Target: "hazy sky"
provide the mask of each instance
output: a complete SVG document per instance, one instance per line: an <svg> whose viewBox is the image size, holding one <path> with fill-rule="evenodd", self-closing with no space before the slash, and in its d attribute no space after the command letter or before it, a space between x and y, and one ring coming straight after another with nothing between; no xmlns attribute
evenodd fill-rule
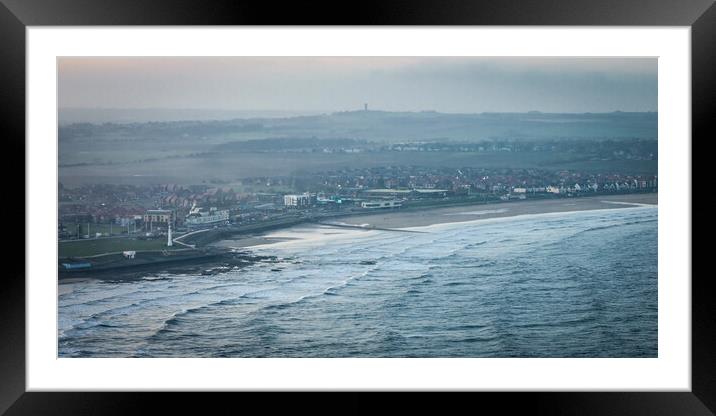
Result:
<svg viewBox="0 0 716 416"><path fill-rule="evenodd" d="M191 57L153 58L137 57L103 58L58 58L59 107L114 108L174 108L244 110L333 111L361 109L366 102L371 110L416 111L430 110L461 113L542 111L559 112L657 111L657 58L540 58L434 57Z"/></svg>

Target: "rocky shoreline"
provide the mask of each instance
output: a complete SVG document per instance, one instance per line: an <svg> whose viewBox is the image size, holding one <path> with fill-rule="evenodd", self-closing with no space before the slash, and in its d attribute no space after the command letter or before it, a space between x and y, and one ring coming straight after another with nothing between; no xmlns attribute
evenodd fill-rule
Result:
<svg viewBox="0 0 716 416"><path fill-rule="evenodd" d="M156 253L137 253L136 259L123 259L118 255L108 256L91 264L87 269L67 271L62 269L62 265L60 264L58 273L60 281L72 279L96 279L108 281L124 281L137 280L144 277L163 273L178 274L196 274L207 275L219 273L236 268L241 268L259 262L276 262L276 256L269 256L255 255L249 252L213 248L209 250L202 250L179 256L173 253L165 258L158 258L164 254ZM85 259L76 259L85 261Z"/></svg>

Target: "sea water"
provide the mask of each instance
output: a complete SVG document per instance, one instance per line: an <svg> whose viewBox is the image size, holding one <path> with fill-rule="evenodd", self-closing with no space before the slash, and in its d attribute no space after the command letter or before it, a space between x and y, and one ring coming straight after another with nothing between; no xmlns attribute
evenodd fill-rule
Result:
<svg viewBox="0 0 716 416"><path fill-rule="evenodd" d="M411 232L354 230L339 232L329 227L298 227L292 231L316 237L250 248L258 254L278 256L277 262L262 262L212 275L156 275L130 282L80 282L60 285L58 320L59 357L657 357L657 207L643 207L521 216L411 228Z"/></svg>

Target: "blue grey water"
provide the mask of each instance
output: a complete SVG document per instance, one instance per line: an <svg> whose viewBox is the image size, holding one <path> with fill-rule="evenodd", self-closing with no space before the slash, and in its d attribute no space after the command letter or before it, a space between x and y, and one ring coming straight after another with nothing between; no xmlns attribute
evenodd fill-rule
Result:
<svg viewBox="0 0 716 416"><path fill-rule="evenodd" d="M657 357L657 207L632 208L525 216L431 226L418 233L363 231L322 242L272 245L253 248L255 252L279 256L278 263L261 263L212 275L154 275L135 282L83 282L61 285L58 316L59 357Z"/></svg>

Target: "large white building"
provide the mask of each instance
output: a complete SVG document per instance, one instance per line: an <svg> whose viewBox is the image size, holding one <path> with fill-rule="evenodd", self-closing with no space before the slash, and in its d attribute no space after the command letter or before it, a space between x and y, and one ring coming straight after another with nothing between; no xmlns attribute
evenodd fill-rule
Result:
<svg viewBox="0 0 716 416"><path fill-rule="evenodd" d="M370 209L393 208L397 208L402 206L402 202L395 200L389 200L387 201L378 201L362 202L361 205L362 208Z"/></svg>
<svg viewBox="0 0 716 416"><path fill-rule="evenodd" d="M309 206L311 203L311 196L308 192L303 194L284 195L284 205L288 207L294 207Z"/></svg>
<svg viewBox="0 0 716 416"><path fill-rule="evenodd" d="M561 191L559 187L553 186L549 186L546 188L546 192L550 193L559 194Z"/></svg>
<svg viewBox="0 0 716 416"><path fill-rule="evenodd" d="M229 224L229 210L219 210L214 207L208 209L197 207L194 204L185 219L185 224L189 229L203 228Z"/></svg>
<svg viewBox="0 0 716 416"><path fill-rule="evenodd" d="M174 220L174 213L172 210L156 209L151 210L147 210L143 217L143 221L146 223L162 223L166 224Z"/></svg>

